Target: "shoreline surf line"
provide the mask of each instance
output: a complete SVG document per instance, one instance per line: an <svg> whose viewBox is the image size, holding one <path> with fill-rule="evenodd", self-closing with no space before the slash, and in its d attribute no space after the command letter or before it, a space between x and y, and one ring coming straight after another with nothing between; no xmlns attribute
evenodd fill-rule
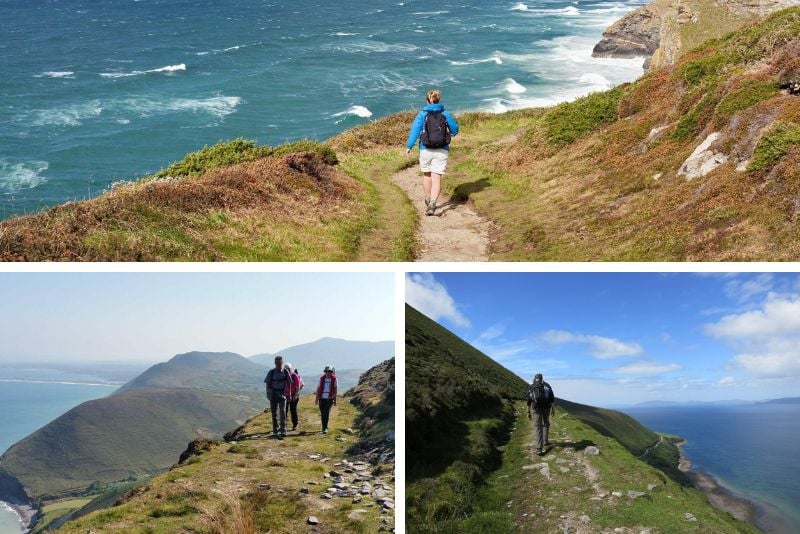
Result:
<svg viewBox="0 0 800 534"><path fill-rule="evenodd" d="M34 383L52 384L73 385L98 386L107 387L113 387L117 388L124 384L122 383L108 383L86 382L65 381L34 379L24 379L0 377L0 382L11 382Z"/></svg>
<svg viewBox="0 0 800 534"><path fill-rule="evenodd" d="M24 534L29 532L33 520L39 513L38 509L31 505L22 505L16 504L6 501L0 500L0 504L6 509L14 513L18 520L20 532Z"/></svg>
<svg viewBox="0 0 800 534"><path fill-rule="evenodd" d="M741 495L720 483L712 474L698 470L692 470L692 464L685 452L684 447L689 441L685 439L675 444L679 451L679 460L678 469L686 474L694 486L701 490L707 497L711 505L718 509L731 514L738 519L747 523L763 531L763 527L759 523L758 518L762 515L759 502Z"/></svg>

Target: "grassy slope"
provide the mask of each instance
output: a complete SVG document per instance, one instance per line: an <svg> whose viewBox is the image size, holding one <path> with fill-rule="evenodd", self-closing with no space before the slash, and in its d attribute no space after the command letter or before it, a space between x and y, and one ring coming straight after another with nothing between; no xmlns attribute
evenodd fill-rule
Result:
<svg viewBox="0 0 800 534"><path fill-rule="evenodd" d="M698 489L678 483L652 467L639 460L617 441L599 432L576 416L560 407L552 421L551 438L554 446L544 459L534 455L531 443L533 427L525 415L524 405L520 404L514 433L504 451L502 467L491 475L475 500L478 504L474 514L460 525L459 532L563 532L609 532L622 527L627 532L676 532L753 533L757 530L710 506L705 497ZM596 476L592 481L577 459L583 458L582 450L590 444L598 445L602 454L585 458ZM522 468L543 461L549 464L552 479L546 480L538 470ZM649 496L632 499L627 496L628 491L646 492ZM687 521L683 515L688 512L696 516L697 522ZM614 491L622 492L623 497L611 496ZM589 521L582 521L580 516L588 516ZM560 467L567 468L569 472L561 472Z"/></svg>
<svg viewBox="0 0 800 534"><path fill-rule="evenodd" d="M190 389L143 389L134 390L81 404L11 447L2 457L2 469L21 481L32 498L45 500L67 496L93 494L103 490L107 484L153 474L171 465L189 441L199 434L220 435L230 428L232 421L245 420L256 412L261 400L244 394L205 391Z"/></svg>
<svg viewBox="0 0 800 534"><path fill-rule="evenodd" d="M538 461L528 457L532 450L532 430L522 401L527 387L524 381L439 325L407 305L406 310L406 347L407 527L414 532L505 532L524 524L531 531L550 531L554 524L531 523L520 518L531 509L519 510L518 518L507 502L517 499L530 478L520 467ZM558 419L571 436L569 442L562 443L563 448L582 449L591 444L598 444L604 451L597 465L608 491L625 490L643 491L649 480L676 494L656 507L646 509L637 502L607 508L588 500L588 486L576 494L565 487L546 491L537 497L537 507L546 501L553 519L557 521L562 511L573 511L579 502L594 515L603 516L604 526L636 525L636 518L641 517L659 528L676 527L683 518L679 508L687 506L708 525L724 525L722 532L736 532L740 525L711 509L700 492L687 486L687 481L677 469L677 450L671 440L664 440L626 414L558 399Z"/></svg>
<svg viewBox="0 0 800 534"><path fill-rule="evenodd" d="M391 202L368 178L353 178L336 165L336 156L330 148L317 143L299 142L279 147L257 147L251 142L237 140L205 148L151 177L116 187L94 199L62 205L31 216L19 217L0 222L0 260L136 261L350 261L360 257L363 241L383 226L384 213ZM388 243L369 245L375 249L371 259L406 259L402 235Z"/></svg>
<svg viewBox="0 0 800 534"><path fill-rule="evenodd" d="M308 515L316 515L321 523L313 532L375 532L381 524L382 515L378 506L367 505L373 498L365 496L361 504L353 504L349 498L321 499L320 494L330 486L323 475L332 469L344 469L333 464L347 457L345 451L357 439L343 430L354 426L358 411L352 404L341 402L332 410L330 435L318 434L319 416L311 397L302 397L299 408L300 432L281 441L270 439L265 435L271 431L270 413L262 414L249 421L235 444L215 444L206 452L155 478L124 503L66 524L58 532L134 532L169 533L178 531L207 533L216 532L231 532L244 525L241 532L291 533L310 529L305 524ZM388 482L391 478L392 464L374 468ZM362 519L348 517L357 508ZM309 488L309 495L299 494L300 488ZM318 481L320 485L305 484L308 480ZM320 455L319 459L308 458L311 454Z"/></svg>
<svg viewBox="0 0 800 534"><path fill-rule="evenodd" d="M443 187L458 197L471 199L479 212L496 223L491 252L493 259L538 261L555 260L788 260L800 258L800 219L797 202L800 191L800 99L779 93L779 83L800 72L796 36L800 31L800 7L777 12L763 22L706 44L682 57L677 64L648 74L636 82L551 108L516 111L497 115L470 112L459 117L463 132L454 141L449 174ZM330 142L339 150L369 153L402 145L410 115L400 114L342 134ZM715 148L730 159L706 176L689 181L676 175L684 161L712 131L723 134ZM738 163L751 160L748 172L736 172Z"/></svg>

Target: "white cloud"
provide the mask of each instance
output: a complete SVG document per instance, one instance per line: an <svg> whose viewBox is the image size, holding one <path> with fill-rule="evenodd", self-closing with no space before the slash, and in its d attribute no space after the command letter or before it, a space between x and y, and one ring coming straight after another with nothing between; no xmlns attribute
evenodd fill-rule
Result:
<svg viewBox="0 0 800 534"><path fill-rule="evenodd" d="M505 331L504 325L498 323L491 326L484 330L472 344L474 345L483 342L492 340L502 336Z"/></svg>
<svg viewBox="0 0 800 534"><path fill-rule="evenodd" d="M735 380L733 376L724 376L714 384L714 386L721 387L729 387L735 385Z"/></svg>
<svg viewBox="0 0 800 534"><path fill-rule="evenodd" d="M773 289L774 285L774 277L772 273L761 273L752 278L746 279L735 278L726 282L724 289L725 293L731 298L737 299L741 302L745 302L758 295L767 293Z"/></svg>
<svg viewBox="0 0 800 534"><path fill-rule="evenodd" d="M453 298L449 294L445 286L436 280L432 273L409 273L406 277L406 302L417 310L436 321L443 319L457 326L466 328L470 326L470 322L459 309Z"/></svg>
<svg viewBox="0 0 800 534"><path fill-rule="evenodd" d="M614 369L610 371L617 374L642 375L653 375L673 372L682 369L682 366L678 364L661 364L657 362L647 361L640 362L635 362Z"/></svg>
<svg viewBox="0 0 800 534"><path fill-rule="evenodd" d="M632 342L626 342L611 338L601 336L591 335L575 334L570 332L557 330L550 330L540 334L540 339L546 343L553 345L576 343L588 345L590 355L599 359L607 359L630 356L637 356L643 353L643 349L638 343Z"/></svg>
<svg viewBox="0 0 800 534"><path fill-rule="evenodd" d="M800 376L800 297L796 295L786 297L770 294L760 309L725 316L715 323L705 325L705 331L712 336L728 343L738 354L730 362L730 368L741 368L755 376L780 378Z"/></svg>

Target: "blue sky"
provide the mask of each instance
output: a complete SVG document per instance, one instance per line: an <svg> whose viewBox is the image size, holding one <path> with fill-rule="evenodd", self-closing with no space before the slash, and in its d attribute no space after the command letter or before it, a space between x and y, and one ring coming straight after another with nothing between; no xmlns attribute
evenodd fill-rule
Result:
<svg viewBox="0 0 800 534"><path fill-rule="evenodd" d="M247 356L263 352L270 352L327 336L358 340L394 340L394 277L393 273L0 273L0 340L0 361L163 361L178 353L193 351L232 351Z"/></svg>
<svg viewBox="0 0 800 534"><path fill-rule="evenodd" d="M761 399L800 395L800 276L795 273L698 274L691 273L409 273L406 278L406 301L529 382L535 372L542 372L560 397L595 405L625 405L651 400L692 400Z"/></svg>

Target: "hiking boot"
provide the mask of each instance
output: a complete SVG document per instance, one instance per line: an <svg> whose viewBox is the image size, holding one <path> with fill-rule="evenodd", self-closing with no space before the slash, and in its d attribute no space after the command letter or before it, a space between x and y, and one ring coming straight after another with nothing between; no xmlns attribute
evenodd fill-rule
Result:
<svg viewBox="0 0 800 534"><path fill-rule="evenodd" d="M546 453L541 449L538 449L537 451L537 455L542 456Z"/></svg>
<svg viewBox="0 0 800 534"><path fill-rule="evenodd" d="M428 207L426 211L426 216L430 216L434 215L436 206L435 201L431 201L428 205Z"/></svg>
<svg viewBox="0 0 800 534"><path fill-rule="evenodd" d="M291 431L296 431L297 427L295 424L291 429Z"/></svg>
<svg viewBox="0 0 800 534"><path fill-rule="evenodd" d="M428 207L429 208L431 200L431 199L426 197L424 200L426 208L426 211Z"/></svg>
<svg viewBox="0 0 800 534"><path fill-rule="evenodd" d="M322 432L323 434L327 434L328 432L328 430L327 429L323 429Z"/></svg>

